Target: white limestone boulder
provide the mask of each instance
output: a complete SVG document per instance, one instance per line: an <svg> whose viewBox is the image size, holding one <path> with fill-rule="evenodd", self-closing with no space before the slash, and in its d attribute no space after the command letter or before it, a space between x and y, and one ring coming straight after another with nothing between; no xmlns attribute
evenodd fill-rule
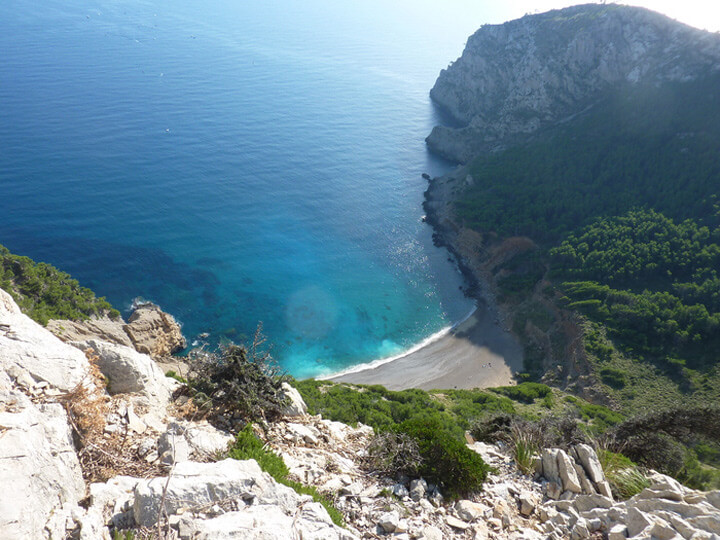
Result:
<svg viewBox="0 0 720 540"><path fill-rule="evenodd" d="M163 402L167 402L173 390L178 386L178 382L166 376L153 360L148 355L139 353L133 349L125 346L94 340L80 342L73 342L73 345L82 350L92 349L98 355L98 367L108 380L108 390L109 394L130 393L141 393L152 399Z"/></svg>
<svg viewBox="0 0 720 540"><path fill-rule="evenodd" d="M61 392L69 391L85 380L89 370L89 363L82 352L64 343L50 332L21 312L18 306L6 291L0 289L0 368L21 386L30 386L36 383L47 383L51 388Z"/></svg>

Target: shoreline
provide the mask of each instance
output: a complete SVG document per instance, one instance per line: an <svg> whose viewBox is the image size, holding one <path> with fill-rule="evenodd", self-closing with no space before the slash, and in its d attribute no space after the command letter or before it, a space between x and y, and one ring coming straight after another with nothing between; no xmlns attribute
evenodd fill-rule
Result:
<svg viewBox="0 0 720 540"><path fill-rule="evenodd" d="M433 238L435 245L446 249L454 259L466 283L468 295L476 300L476 309L467 317L454 325L438 337L432 336L425 342L396 357L374 361L339 373L322 376L318 380L364 384L380 384L391 390L417 388L425 390L438 389L470 389L511 385L515 383L514 374L523 370L523 349L519 342L505 326L505 319L490 291L490 286L463 258L451 239L457 235L448 213L447 204L451 198L452 183L463 177L464 167L459 166L445 175L431 180L423 204L427 217L426 221L433 229Z"/></svg>
<svg viewBox="0 0 720 540"><path fill-rule="evenodd" d="M471 315L441 336L415 350L373 366L369 365L360 370L320 377L318 380L359 384L380 384L391 390L418 388L423 390L442 389L466 389L504 386L513 384L513 374L522 369L522 349L510 334L501 327L497 312L483 302Z"/></svg>

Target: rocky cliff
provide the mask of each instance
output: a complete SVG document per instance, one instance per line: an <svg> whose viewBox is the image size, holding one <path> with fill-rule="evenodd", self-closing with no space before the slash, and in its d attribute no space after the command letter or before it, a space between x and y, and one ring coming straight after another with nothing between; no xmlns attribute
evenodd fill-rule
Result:
<svg viewBox="0 0 720 540"><path fill-rule="evenodd" d="M720 492L691 491L664 475L650 474L645 489L626 502L615 501L594 450L586 445L544 450L535 460L535 476L520 473L507 445L469 444L493 469L482 492L457 501L445 501L438 489L421 478L389 478L368 473L362 462L373 430L366 426L353 427L306 414L299 394L286 387L293 403L282 420L269 425L262 436L269 447L282 457L293 480L314 486L333 501L347 525L338 527L321 504L274 480L255 460L228 459L225 451L234 437L182 412L187 402L170 398L179 383L164 376L151 358L128 347L96 340L66 344L23 314L9 295L0 290L0 472L7 488L0 496L0 538L109 540L114 531L133 531L133 538L184 539L353 539L358 538L516 540L607 538L611 540L664 538L713 539L720 533Z"/></svg>
<svg viewBox="0 0 720 540"><path fill-rule="evenodd" d="M434 102L449 114L462 128L437 126L426 140L430 150L463 164L479 153L499 149L540 129L563 121L581 112L602 97L604 91L624 85L657 84L663 81L686 81L720 69L720 35L697 30L643 8L614 5L587 4L525 17L504 24L482 26L468 41L462 56L441 73L430 94Z"/></svg>

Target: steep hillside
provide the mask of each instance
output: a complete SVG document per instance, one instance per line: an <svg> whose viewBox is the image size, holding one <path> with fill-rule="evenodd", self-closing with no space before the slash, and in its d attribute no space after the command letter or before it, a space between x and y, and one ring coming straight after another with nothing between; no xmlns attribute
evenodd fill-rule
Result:
<svg viewBox="0 0 720 540"><path fill-rule="evenodd" d="M427 140L430 149L444 156L465 163L481 152L504 147L539 129L568 119L596 103L606 91L624 83L654 85L672 81L687 81L718 70L720 66L720 36L694 29L642 8L613 5L588 4L526 17L500 25L485 25L471 36L461 57L441 73L431 92L431 98L463 127L457 128L437 126Z"/></svg>
<svg viewBox="0 0 720 540"><path fill-rule="evenodd" d="M702 405L718 400L720 388L718 257L720 250L720 170L716 149L720 147L720 36L691 28L644 9L611 5L585 5L523 18L503 25L482 27L470 40L461 58L441 74L430 95L464 127L438 127L428 139L429 148L466 164L451 173L431 181L424 203L438 242L447 245L479 280L488 282L525 350L525 378L536 379L629 414L687 403ZM694 453L698 441L685 448Z"/></svg>

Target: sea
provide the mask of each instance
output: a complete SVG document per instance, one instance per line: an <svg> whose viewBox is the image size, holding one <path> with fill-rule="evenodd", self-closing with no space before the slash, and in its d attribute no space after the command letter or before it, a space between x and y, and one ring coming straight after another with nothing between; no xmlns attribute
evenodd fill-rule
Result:
<svg viewBox="0 0 720 540"><path fill-rule="evenodd" d="M322 376L398 355L437 335L469 314L475 304L462 293L463 279L446 251L433 245L431 228L423 222L424 173L438 176L453 166L427 153L424 140L434 125L446 122L427 96L440 70L461 54L466 38L493 15L482 2L463 1L213 0L3 0L0 6L0 243L16 253L58 266L128 315L137 300L155 302L180 321L191 344L214 348L218 343L251 341L259 323L280 367L297 378Z"/></svg>

